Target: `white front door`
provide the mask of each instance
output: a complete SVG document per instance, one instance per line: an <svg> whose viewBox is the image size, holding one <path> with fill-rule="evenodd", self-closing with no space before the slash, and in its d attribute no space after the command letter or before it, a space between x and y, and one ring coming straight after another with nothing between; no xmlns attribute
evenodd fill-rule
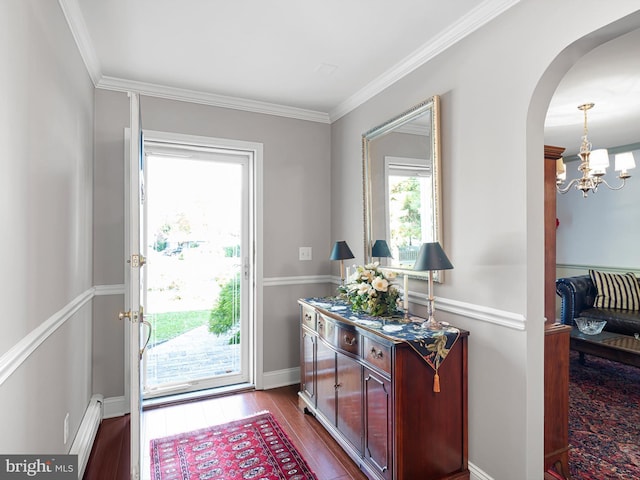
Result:
<svg viewBox="0 0 640 480"><path fill-rule="evenodd" d="M235 383L252 383L258 388L262 388L262 311L261 307L262 285L262 144L249 142L148 131L141 130L139 95L130 93L130 128L125 134L125 308L127 325L125 329L125 398L130 407L131 443L131 480L147 477L140 472L144 461L141 453L149 452L147 446L142 444L143 420L142 409L143 381L147 373L141 361L147 352L147 341L157 339L158 332L153 332L146 318L146 303L149 293L149 278L159 259L171 261L184 252L172 250L160 253L149 232L146 205L149 198L148 163L153 153L145 154L145 144L154 150L156 155L185 160L184 149L189 150L197 157L196 163L205 163L220 177L230 183L224 168L239 169L240 182L234 188L242 190L241 200L242 218L239 234L242 238L239 251L226 244L222 245L228 253L225 261L237 269L229 271L241 278L241 315L239 356L235 357L241 366L206 382L191 380L187 382L177 381L170 385L147 392L148 397L177 393L187 384L183 391ZM206 252L206 244L198 242L179 245L180 249L191 248L182 255L185 259L191 254ZM223 209L230 205L224 198L231 198L229 194L216 202ZM217 179L209 184L211 188L226 189L222 184L215 186ZM153 313L147 318L153 320Z"/></svg>
<svg viewBox="0 0 640 480"><path fill-rule="evenodd" d="M143 397L150 398L220 387L245 386L252 383L254 378L251 357L253 315L251 305L253 278L253 247L251 221L255 216L252 203L251 174L256 152L245 148L229 147L220 140L184 138L180 141L157 132L145 132L145 194L144 209L146 240L146 257L144 293L145 319L153 326L149 344L143 356L142 373Z"/></svg>
<svg viewBox="0 0 640 480"><path fill-rule="evenodd" d="M125 154L125 303L125 310L120 317L127 322L125 326L125 343L128 347L125 363L125 397L129 396L131 442L130 451L131 460L130 471L130 479L135 480L140 479L141 465L141 409L140 360L144 325L143 308L141 304L141 296L142 274L144 262L141 247L144 243L141 233L142 217L142 203L144 199L144 168L143 141L140 123L140 110L139 95L130 93L130 123L128 148Z"/></svg>

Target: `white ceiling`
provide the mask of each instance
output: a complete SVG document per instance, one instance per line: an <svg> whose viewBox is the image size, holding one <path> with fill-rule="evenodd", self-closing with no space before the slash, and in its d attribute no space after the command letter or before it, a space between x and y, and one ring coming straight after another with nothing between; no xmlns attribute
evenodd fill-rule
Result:
<svg viewBox="0 0 640 480"><path fill-rule="evenodd" d="M326 122L334 121L515 4L520 0L393 0L326 0L319 2L296 0L179 0L59 0L94 83L99 87L123 91L132 90L147 94ZM589 113L589 135L595 147L640 143L640 29L598 48L579 61L561 82L551 102L545 127L545 144L565 146L569 155L577 151L582 133L582 114L576 106L590 101L596 105Z"/></svg>
<svg viewBox="0 0 640 480"><path fill-rule="evenodd" d="M335 120L426 61L497 16L520 0L458 0L451 2L431 0L326 0L319 2L296 0L244 0L228 1L192 0L59 0L71 27L94 82L98 86L120 90L133 90L173 97L229 105L255 102L260 110L260 102L283 107L285 115L300 109L327 121Z"/></svg>
<svg viewBox="0 0 640 480"><path fill-rule="evenodd" d="M578 60L562 80L552 98L545 123L545 144L566 147L565 156L577 154L583 133L583 112L576 108L581 104L594 103L594 107L588 111L588 136L594 148L607 148L640 143L640 28L602 45Z"/></svg>

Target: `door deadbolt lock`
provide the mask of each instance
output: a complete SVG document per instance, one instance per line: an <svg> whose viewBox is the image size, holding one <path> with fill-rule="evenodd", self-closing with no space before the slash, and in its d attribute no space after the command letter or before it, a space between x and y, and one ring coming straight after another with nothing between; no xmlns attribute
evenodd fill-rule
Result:
<svg viewBox="0 0 640 480"><path fill-rule="evenodd" d="M130 311L121 311L118 316L119 320L122 320L127 319L133 322L137 322L140 317L142 312Z"/></svg>
<svg viewBox="0 0 640 480"><path fill-rule="evenodd" d="M145 265L146 263L146 257L140 254L131 255L131 258L127 260L127 263L130 263L132 268L139 268Z"/></svg>

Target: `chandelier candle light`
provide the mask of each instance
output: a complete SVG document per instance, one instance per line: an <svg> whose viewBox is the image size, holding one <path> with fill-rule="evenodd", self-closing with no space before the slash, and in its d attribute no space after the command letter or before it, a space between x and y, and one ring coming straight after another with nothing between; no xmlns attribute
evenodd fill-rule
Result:
<svg viewBox="0 0 640 480"><path fill-rule="evenodd" d="M439 242L433 242L429 243L424 243L421 247L415 264L413 269L417 271L429 271L429 280L428 284L429 288L427 307L428 315L428 320L422 324L422 328L433 330L439 330L443 328L442 324L435 320L435 312L433 290L433 271L453 269L453 267L442 248Z"/></svg>
<svg viewBox="0 0 640 480"><path fill-rule="evenodd" d="M566 179L566 168L562 158L558 159L556 167L556 181L557 191L563 194L568 192L572 186L581 191L585 199L590 191L596 192L599 185L603 184L611 190L619 190L624 187L626 179L631 177L628 171L636 166L632 152L615 155L615 171L620 172L618 176L623 182L618 186L613 188L603 177L609 164L609 155L606 149L592 150L592 145L588 138L587 111L594 107L593 103L578 105L578 109L584 112L584 123L582 140L579 153L581 161L578 170L582 173L582 177L571 180L567 185L563 186Z"/></svg>

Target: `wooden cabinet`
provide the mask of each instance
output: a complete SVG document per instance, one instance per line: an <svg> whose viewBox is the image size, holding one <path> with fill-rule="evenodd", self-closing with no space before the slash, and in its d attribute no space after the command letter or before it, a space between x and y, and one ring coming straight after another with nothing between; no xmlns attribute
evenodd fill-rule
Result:
<svg viewBox="0 0 640 480"><path fill-rule="evenodd" d="M366 367L364 373L364 415L366 419L364 441L364 459L382 478L390 479L392 470L392 453L391 449L393 445L392 436L392 405L391 382L386 378L377 374Z"/></svg>
<svg viewBox="0 0 640 480"><path fill-rule="evenodd" d="M563 478L567 479L571 478L568 465L569 439L569 353L571 326L559 324L545 326L545 363L544 367L545 383L544 406L545 411L544 420L544 448L545 456L544 463L545 471L551 467Z"/></svg>
<svg viewBox="0 0 640 480"><path fill-rule="evenodd" d="M552 467L563 478L569 479L568 459L569 443L568 437L569 429L568 409L569 405L569 339L571 327L555 324L556 298L555 286L556 274L556 162L562 155L564 148L544 145L544 220L545 254L545 342L544 366L545 378L544 409L544 465L545 471ZM546 473L544 478L551 478Z"/></svg>
<svg viewBox="0 0 640 480"><path fill-rule="evenodd" d="M467 460L467 332L463 332L440 367L440 393L433 392L434 371L408 343L377 331L362 327L335 313L300 300L301 310L301 384L299 395L300 406L314 415L370 479L377 480L458 480L469 479Z"/></svg>

